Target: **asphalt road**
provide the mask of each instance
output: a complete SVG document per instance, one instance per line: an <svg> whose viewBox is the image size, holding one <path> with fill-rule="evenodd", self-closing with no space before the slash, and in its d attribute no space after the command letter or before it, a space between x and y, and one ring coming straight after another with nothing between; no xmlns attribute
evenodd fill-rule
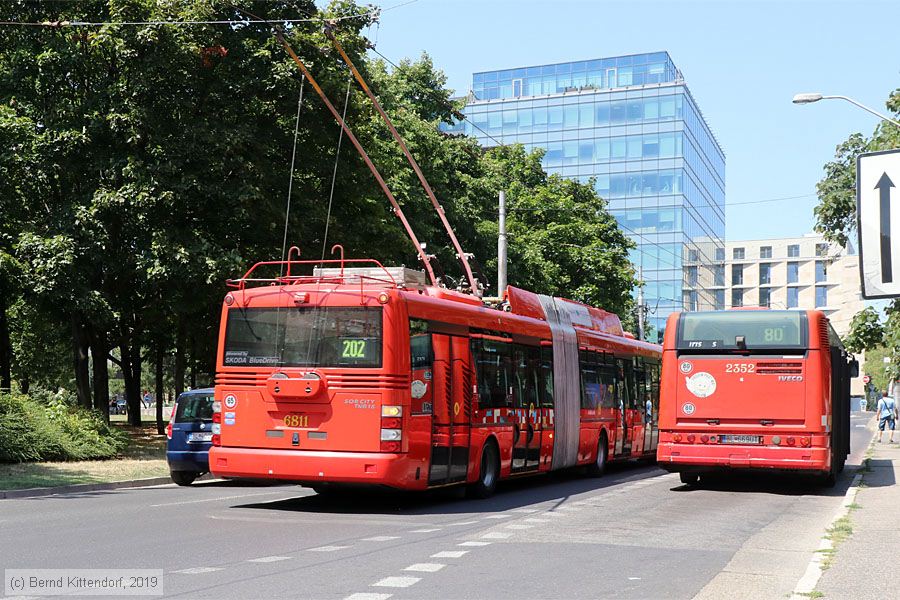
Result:
<svg viewBox="0 0 900 600"><path fill-rule="evenodd" d="M823 489L810 482L774 476L728 478L695 490L680 485L678 478L651 465L630 464L614 468L600 480L566 474L508 483L490 500L466 500L451 492L411 495L356 493L335 499L316 496L311 490L291 486L252 487L214 481L185 488L166 486L0 501L0 564L5 568L163 568L167 598L354 598L362 600L429 598L670 598L715 597L741 586L745 596L782 597L802 575L809 558L808 539L814 544L837 509L871 435L870 414L854 413L852 423L853 454L836 488Z"/></svg>

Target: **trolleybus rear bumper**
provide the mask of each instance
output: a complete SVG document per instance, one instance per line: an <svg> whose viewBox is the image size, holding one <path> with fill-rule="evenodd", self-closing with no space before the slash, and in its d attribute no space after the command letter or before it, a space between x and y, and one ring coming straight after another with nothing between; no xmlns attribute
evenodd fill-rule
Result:
<svg viewBox="0 0 900 600"><path fill-rule="evenodd" d="M657 459L660 467L671 472L699 471L721 469L759 469L797 471L797 470L826 472L830 466L829 459L830 449L826 448L723 445L660 443L657 452Z"/></svg>
<svg viewBox="0 0 900 600"><path fill-rule="evenodd" d="M322 483L350 483L380 485L409 489L425 488L428 474L426 461L411 459L405 454L262 449L213 447L210 451L209 463L210 469L215 476L228 479L276 480L311 485Z"/></svg>

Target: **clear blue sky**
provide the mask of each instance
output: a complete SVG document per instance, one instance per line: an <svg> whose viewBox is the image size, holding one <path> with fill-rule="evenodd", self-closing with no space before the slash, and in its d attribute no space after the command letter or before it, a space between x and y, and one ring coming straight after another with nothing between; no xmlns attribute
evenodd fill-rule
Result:
<svg viewBox="0 0 900 600"><path fill-rule="evenodd" d="M427 52L448 77L448 85L461 94L470 89L472 72L661 50L669 50L726 154L726 204L726 237L731 240L801 235L812 230L816 182L821 178L823 164L833 156L835 146L855 131L870 135L878 119L843 101L830 100L804 106L793 105L790 100L796 92L842 93L882 112L890 91L900 86L900 43L896 25L900 16L900 0L683 1L527 0L417 0L382 0L374 3L385 9L377 34L378 50L394 61ZM742 205L738 203L797 196L805 197L769 203Z"/></svg>

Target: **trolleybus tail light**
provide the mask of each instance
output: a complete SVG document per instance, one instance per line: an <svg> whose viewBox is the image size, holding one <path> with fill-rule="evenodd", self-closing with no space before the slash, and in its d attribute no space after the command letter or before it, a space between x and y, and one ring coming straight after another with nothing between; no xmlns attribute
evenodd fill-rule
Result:
<svg viewBox="0 0 900 600"><path fill-rule="evenodd" d="M224 300L226 305L228 306L232 306L233 305L235 300L233 295L229 293L225 296Z"/></svg>
<svg viewBox="0 0 900 600"><path fill-rule="evenodd" d="M709 436L704 434L705 435L701 435L701 442L704 443L708 443L709 441Z"/></svg>
<svg viewBox="0 0 900 600"><path fill-rule="evenodd" d="M380 452L399 452L401 449L401 443L398 441L382 441L380 445Z"/></svg>
<svg viewBox="0 0 900 600"><path fill-rule="evenodd" d="M795 438L793 437L787 437L786 440L787 444L791 446L794 446L796 442Z"/></svg>
<svg viewBox="0 0 900 600"><path fill-rule="evenodd" d="M221 424L222 418L222 414L219 412L214 412L212 416L212 422L215 424Z"/></svg>
<svg viewBox="0 0 900 600"><path fill-rule="evenodd" d="M697 437L693 434L688 434L687 437L687 442L690 443L694 443L696 438Z"/></svg>
<svg viewBox="0 0 900 600"><path fill-rule="evenodd" d="M772 437L772 443L776 445L780 445L781 443L781 437L776 435Z"/></svg>
<svg viewBox="0 0 900 600"><path fill-rule="evenodd" d="M718 439L716 435L712 435L711 437L710 435L710 443L714 444L718 442Z"/></svg>
<svg viewBox="0 0 900 600"><path fill-rule="evenodd" d="M395 429L398 430L402 427L402 419L395 417L389 418L382 418L381 425L382 431Z"/></svg>
<svg viewBox="0 0 900 600"><path fill-rule="evenodd" d="M383 292L379 294L378 299L379 303L383 304L387 304L389 300L389 296L387 293Z"/></svg>
<svg viewBox="0 0 900 600"><path fill-rule="evenodd" d="M212 409L213 413L220 413L222 409L222 405L220 401L216 400L217 401L214 401L212 405Z"/></svg>
<svg viewBox="0 0 900 600"><path fill-rule="evenodd" d="M309 294L306 292L299 292L294 294L294 304L303 304L309 302Z"/></svg>
<svg viewBox="0 0 900 600"><path fill-rule="evenodd" d="M805 437L801 438L801 446L805 447L809 447L811 444L811 439L808 437Z"/></svg>
<svg viewBox="0 0 900 600"><path fill-rule="evenodd" d="M393 429L381 429L380 439L382 442L391 441L395 441L399 442L402 438L402 433L400 429L395 428Z"/></svg>
<svg viewBox="0 0 900 600"><path fill-rule="evenodd" d="M381 417L402 417L402 406L383 405L381 408Z"/></svg>
<svg viewBox="0 0 900 600"><path fill-rule="evenodd" d="M213 446L221 446L221 439L220 435L216 434L213 434L211 440Z"/></svg>
<svg viewBox="0 0 900 600"><path fill-rule="evenodd" d="M682 438L681 434L679 433L675 433L672 438L674 442L679 443L677 442L681 442Z"/></svg>

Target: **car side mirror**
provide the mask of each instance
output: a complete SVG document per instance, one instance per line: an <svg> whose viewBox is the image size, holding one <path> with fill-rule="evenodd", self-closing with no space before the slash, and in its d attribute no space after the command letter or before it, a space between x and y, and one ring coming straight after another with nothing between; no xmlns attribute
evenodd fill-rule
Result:
<svg viewBox="0 0 900 600"><path fill-rule="evenodd" d="M849 362L850 376L851 378L855 378L859 376L859 363L855 358Z"/></svg>

